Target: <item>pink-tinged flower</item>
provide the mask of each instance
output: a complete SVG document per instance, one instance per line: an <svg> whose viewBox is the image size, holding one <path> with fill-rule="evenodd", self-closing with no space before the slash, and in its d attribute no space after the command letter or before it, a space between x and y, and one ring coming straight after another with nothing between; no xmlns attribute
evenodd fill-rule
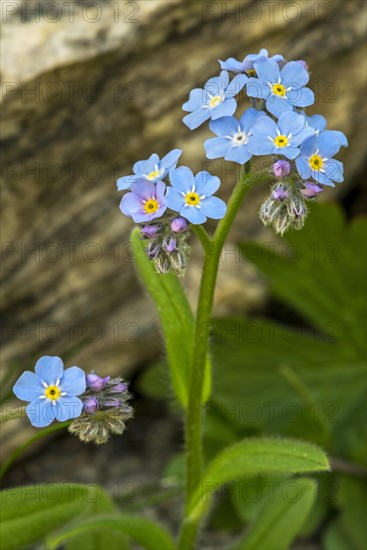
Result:
<svg viewBox="0 0 367 550"><path fill-rule="evenodd" d="M147 222L162 216L167 207L164 203L165 192L166 188L165 184L161 181L159 181L155 184L146 180L138 180L131 185L131 192L125 194L120 203L120 210L126 215L133 218L136 223Z"/></svg>

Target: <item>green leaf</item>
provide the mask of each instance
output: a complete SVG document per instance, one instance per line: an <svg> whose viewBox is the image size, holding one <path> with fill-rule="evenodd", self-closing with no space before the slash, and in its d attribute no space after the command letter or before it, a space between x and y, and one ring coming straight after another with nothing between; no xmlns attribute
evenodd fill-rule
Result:
<svg viewBox="0 0 367 550"><path fill-rule="evenodd" d="M287 550L292 542L300 532L309 515L315 500L317 487L316 482L311 479L303 478L298 478L281 484L274 490L273 498L269 499L258 512L257 517L252 525L248 534L245 538L236 548L236 550L256 550L263 548L269 550Z"/></svg>
<svg viewBox="0 0 367 550"><path fill-rule="evenodd" d="M2 509L1 514L0 537L2 544L2 550L9 550L22 548L40 540L48 533L69 521L77 515L84 513L90 513L93 507L93 501L87 486L63 483L64 484L54 484L34 485L9 489L1 491L1 501Z"/></svg>
<svg viewBox="0 0 367 550"><path fill-rule="evenodd" d="M214 492L220 489L222 485L242 478L255 476L260 474L279 473L302 473L329 470L329 464L325 453L316 446L300 441L285 439L269 439L251 438L234 445L224 450L209 464L202 481L200 489L195 493L189 507L190 519L196 519L204 513Z"/></svg>
<svg viewBox="0 0 367 550"><path fill-rule="evenodd" d="M82 520L66 529L60 534L54 537L49 537L47 541L49 550L54 550L62 544L76 536L83 535L92 531L106 531L110 533L122 533L128 536L148 550L171 550L175 549L175 545L170 535L162 527L143 517L123 514L115 515L97 516L93 518Z"/></svg>
<svg viewBox="0 0 367 550"><path fill-rule="evenodd" d="M367 488L367 484L365 480L360 479L345 475L341 475L337 477L338 489L337 495L339 502L342 507L341 515L338 522L343 532L350 542L350 546L356 549L361 549L366 547L367 539L366 521L367 513L367 505L366 500Z"/></svg>
<svg viewBox="0 0 367 550"><path fill-rule="evenodd" d="M254 262L269 278L274 294L301 314L317 328L336 337L341 348L355 355L356 352L362 353L366 350L365 329L366 279L366 255L361 252L366 250L367 218L357 218L350 226L346 225L341 209L336 204L313 204L305 227L300 231L290 231L284 236L284 243L274 247L258 245L258 255L252 257ZM247 258L246 245L242 245L242 252Z"/></svg>
<svg viewBox="0 0 367 550"><path fill-rule="evenodd" d="M135 252L136 266L144 284L155 304L162 327L170 369L173 388L176 395L183 407L187 406L188 398L189 376L192 354L192 346L194 331L194 318L189 304L178 278L173 274L162 275L157 273L153 263L148 258L145 251L145 247L141 239L139 230L135 229L132 233L131 239ZM203 402L207 399L210 394L211 381L210 376L210 362L208 358L203 393Z"/></svg>

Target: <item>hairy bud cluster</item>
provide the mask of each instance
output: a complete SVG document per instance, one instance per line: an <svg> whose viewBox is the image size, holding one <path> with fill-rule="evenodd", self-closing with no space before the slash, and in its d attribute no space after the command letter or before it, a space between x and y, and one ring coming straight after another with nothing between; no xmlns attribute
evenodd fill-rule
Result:
<svg viewBox="0 0 367 550"><path fill-rule="evenodd" d="M87 375L87 390L83 396L83 402L84 408L82 414L72 422L68 429L70 433L77 435L84 442L93 442L98 445L106 442L112 434L119 435L125 431L125 424L133 415L133 408L127 403L131 396L128 392L128 387L126 382L121 378L110 378L109 376L102 378L92 372Z"/></svg>
<svg viewBox="0 0 367 550"><path fill-rule="evenodd" d="M308 213L308 209L306 203L306 198L301 189L296 185L283 182L273 185L270 195L262 205L259 212L260 217L265 226L271 225L277 234L283 235L285 231L292 228L298 230L303 227Z"/></svg>
<svg viewBox="0 0 367 550"><path fill-rule="evenodd" d="M175 217L168 224L160 223L146 225L141 228L141 237L150 241L146 248L146 252L150 260L154 261L156 269L159 273L164 274L171 272L175 273L177 276L182 277L185 273L187 265L187 259L189 251L189 247L187 243L187 239L189 235L189 225L186 219L181 217Z"/></svg>

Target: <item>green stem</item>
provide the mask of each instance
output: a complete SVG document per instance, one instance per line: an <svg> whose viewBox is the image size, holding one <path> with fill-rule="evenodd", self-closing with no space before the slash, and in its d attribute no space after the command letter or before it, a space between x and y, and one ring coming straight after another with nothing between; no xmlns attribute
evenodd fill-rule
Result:
<svg viewBox="0 0 367 550"><path fill-rule="evenodd" d="M228 202L226 216L219 222L212 241L207 242L204 248L205 255L197 311L193 351L193 360L190 372L190 384L188 408L186 414L186 513L188 510L191 498L200 483L202 475L202 422L201 418L202 410L202 394L205 366L208 349L208 343L205 329L210 321L219 262L222 249L239 208L246 194L253 183L268 176L269 172L267 169L258 173L249 175L244 171L234 189ZM178 547L182 550L188 550L193 548L199 523L183 523Z"/></svg>
<svg viewBox="0 0 367 550"><path fill-rule="evenodd" d="M195 225L191 224L190 228L196 235L200 240L204 249L208 246L211 241L209 236L206 231L202 225Z"/></svg>

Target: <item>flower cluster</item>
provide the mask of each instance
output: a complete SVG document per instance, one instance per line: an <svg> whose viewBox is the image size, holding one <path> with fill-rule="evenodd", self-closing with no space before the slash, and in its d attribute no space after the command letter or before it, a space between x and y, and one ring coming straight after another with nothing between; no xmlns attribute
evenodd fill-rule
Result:
<svg viewBox="0 0 367 550"><path fill-rule="evenodd" d="M84 371L76 366L64 370L63 362L59 356L44 356L39 359L35 366L35 373L26 370L16 382L13 388L14 393L19 399L29 402L25 410L32 425L39 428L46 427L56 420L61 422L74 419L69 427L69 431L79 436L81 440L87 442L94 441L99 444L107 441L109 434L120 434L124 432L126 420L132 417L132 408L126 403L130 399L126 382L119 378L113 380L109 376L102 378L93 373L86 375Z"/></svg>
<svg viewBox="0 0 367 550"><path fill-rule="evenodd" d="M270 224L281 234L291 227L301 229L308 211L307 201L311 200L327 186L332 186L343 181L343 164L334 158L342 146L349 145L343 132L326 129L326 119L320 115L307 116L303 110L314 103L314 94L308 86L309 74L305 61L287 61L279 54L269 57L267 49L261 49L258 54L249 54L241 61L231 58L219 62L222 70L218 76L209 79L203 88L194 88L182 108L187 113L182 120L191 131L208 121L214 137L205 140L204 147L208 159L222 158L244 166L253 156L273 155L273 163L271 173L274 179L269 197L260 209L260 217L265 224ZM207 172L199 172L195 177L189 168L176 166L182 151L176 148L161 160L155 153L147 161L141 161L134 165L134 174L118 179L117 184L119 190L131 190L121 200L120 209L137 223L149 224L159 218L159 230L154 222L153 236L161 235L160 242L154 241L147 247L147 253L161 273L172 270L182 275L184 271L186 249L181 249L174 235L169 234L174 211L191 224L202 224L209 218L219 219L225 216L226 205L220 198L212 196L220 186L220 180ZM246 96L250 104L239 117L235 115L238 106ZM179 260L169 261L171 249L178 253ZM149 232L145 225L143 229L144 237ZM177 262L181 267L176 270Z"/></svg>
<svg viewBox="0 0 367 550"><path fill-rule="evenodd" d="M71 424L68 429L72 433L76 435L84 442L93 442L97 444L101 444L106 442L111 434L120 435L125 431L126 421L132 417L133 413L132 407L128 404L129 396L127 383L120 378L112 378L109 376L103 378L92 372L86 376L87 390L84 395L83 404L83 413L76 419Z"/></svg>

